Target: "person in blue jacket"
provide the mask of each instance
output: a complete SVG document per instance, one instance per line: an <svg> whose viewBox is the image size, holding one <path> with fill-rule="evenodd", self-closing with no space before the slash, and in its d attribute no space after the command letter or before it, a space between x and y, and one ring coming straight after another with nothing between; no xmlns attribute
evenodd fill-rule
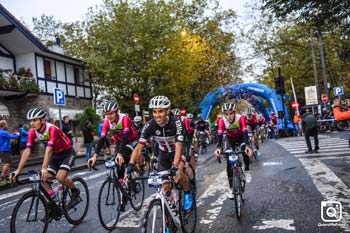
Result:
<svg viewBox="0 0 350 233"><path fill-rule="evenodd" d="M10 140L13 139L17 139L19 136L19 134L11 134L7 131L8 127L8 123L4 120L0 120L0 158L2 163L4 164L1 175L0 180L4 180L8 177L11 163L11 145Z"/></svg>
<svg viewBox="0 0 350 233"><path fill-rule="evenodd" d="M20 134L19 139L20 139L19 144L20 154L21 156L23 152L26 147L26 145L28 137L28 131L24 128L22 123L20 124L19 125L19 136Z"/></svg>

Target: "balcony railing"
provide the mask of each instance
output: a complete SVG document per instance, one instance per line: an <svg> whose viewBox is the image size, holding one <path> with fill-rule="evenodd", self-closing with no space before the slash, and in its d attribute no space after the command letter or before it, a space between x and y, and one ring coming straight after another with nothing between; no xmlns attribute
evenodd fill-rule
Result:
<svg viewBox="0 0 350 233"><path fill-rule="evenodd" d="M0 96L9 96L20 95L28 93L36 94L40 92L38 86L33 77L25 77L14 75L9 76L1 75L0 76Z"/></svg>

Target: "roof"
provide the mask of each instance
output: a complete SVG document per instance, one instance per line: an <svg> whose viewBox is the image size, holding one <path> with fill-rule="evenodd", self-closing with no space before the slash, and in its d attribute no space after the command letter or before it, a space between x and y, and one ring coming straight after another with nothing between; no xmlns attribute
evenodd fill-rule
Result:
<svg viewBox="0 0 350 233"><path fill-rule="evenodd" d="M13 25L14 25L17 30L26 38L37 48L41 51L47 53L57 56L67 59L70 59L80 63L83 63L83 61L72 57L57 53L48 49L49 48L45 45L33 34L19 21L1 4L0 5L0 15L1 15L9 22Z"/></svg>

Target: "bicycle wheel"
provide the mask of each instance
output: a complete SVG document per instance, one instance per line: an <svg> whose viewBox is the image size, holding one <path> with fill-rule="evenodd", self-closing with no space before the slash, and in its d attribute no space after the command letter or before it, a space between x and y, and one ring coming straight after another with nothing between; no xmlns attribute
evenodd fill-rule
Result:
<svg viewBox="0 0 350 233"><path fill-rule="evenodd" d="M130 199L130 203L133 209L137 211L139 211L142 207L144 199L145 194L144 179L144 178L139 177L135 177L135 178L128 180L128 192Z"/></svg>
<svg viewBox="0 0 350 233"><path fill-rule="evenodd" d="M49 221L49 217L47 204L44 197L33 192L35 191L30 191L22 196L17 203L12 213L10 227L10 233L28 232L28 228L32 232L43 233L47 231Z"/></svg>
<svg viewBox="0 0 350 233"><path fill-rule="evenodd" d="M234 171L233 183L233 187L232 191L234 196L235 208L236 215L239 220L240 220L241 216L241 209L243 201L242 199L241 184L240 176L235 172Z"/></svg>
<svg viewBox="0 0 350 233"><path fill-rule="evenodd" d="M113 230L116 226L118 222L120 216L121 206L121 199L120 192L119 188L115 185L111 179L106 179L102 185L99 192L98 201L98 213L100 221L103 227L107 230Z"/></svg>
<svg viewBox="0 0 350 233"><path fill-rule="evenodd" d="M65 213L65 216L68 222L74 225L77 225L81 223L85 217L87 213L89 206L89 191L86 182L80 177L74 177L72 179L76 188L79 189L80 193L79 198L78 196L77 200L72 200L72 190L66 187L63 194L62 207Z"/></svg>
<svg viewBox="0 0 350 233"><path fill-rule="evenodd" d="M142 232L145 233L163 233L164 231L163 229L165 225L168 229L166 232L174 233L176 232L176 228L171 220L170 215L167 210L164 211L165 217L165 224L163 221L163 211L160 199L155 199L150 202L150 203L149 207L145 215L142 225Z"/></svg>
<svg viewBox="0 0 350 233"><path fill-rule="evenodd" d="M188 211L185 211L184 208L184 196L185 194L183 190L182 189L179 193L179 216L180 218L182 231L185 233L194 233L196 228L197 219L197 215L196 200L193 190L192 201L192 209ZM190 183L190 188L192 188L191 185Z"/></svg>

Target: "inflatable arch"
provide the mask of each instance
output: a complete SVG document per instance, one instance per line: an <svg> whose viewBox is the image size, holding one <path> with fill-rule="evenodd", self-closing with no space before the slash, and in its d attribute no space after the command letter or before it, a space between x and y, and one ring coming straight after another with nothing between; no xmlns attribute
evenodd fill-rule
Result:
<svg viewBox="0 0 350 233"><path fill-rule="evenodd" d="M281 95L277 94L275 90L263 84L257 83L245 83L243 84L231 84L220 87L216 90L208 93L200 103L200 107L202 110L202 115L204 119L208 119L211 111L220 101L223 98L234 99L238 101L243 98L244 99L254 106L257 111L261 112L268 122L270 120L269 116L269 112L273 111L277 114L279 111L283 111L283 106L285 110L285 116L286 122L279 120L278 129L282 130L286 128L294 130L294 126L290 119L289 113L288 113L286 105L282 106ZM271 107L267 110L263 103L262 98L266 100ZM290 96L284 95L284 99L290 99Z"/></svg>

